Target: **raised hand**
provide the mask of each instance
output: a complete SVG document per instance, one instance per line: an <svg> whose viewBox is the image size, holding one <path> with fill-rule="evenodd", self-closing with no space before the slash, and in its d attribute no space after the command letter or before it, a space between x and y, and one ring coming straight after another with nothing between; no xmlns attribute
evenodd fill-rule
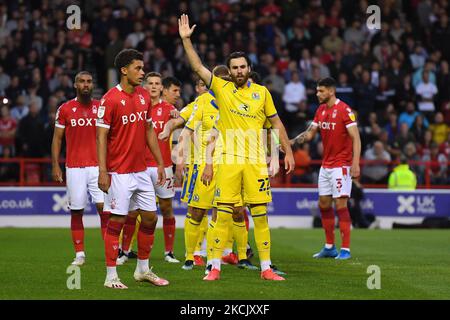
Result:
<svg viewBox="0 0 450 320"><path fill-rule="evenodd" d="M183 39L190 38L196 26L196 25L191 26L193 27L189 27L189 20L188 15L184 14L183 13L179 19L178 18L179 31L180 37Z"/></svg>

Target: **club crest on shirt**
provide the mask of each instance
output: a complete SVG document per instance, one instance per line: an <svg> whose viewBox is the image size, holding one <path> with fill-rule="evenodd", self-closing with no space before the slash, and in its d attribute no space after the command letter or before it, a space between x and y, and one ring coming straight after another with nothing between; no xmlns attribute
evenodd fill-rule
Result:
<svg viewBox="0 0 450 320"><path fill-rule="evenodd" d="M161 116L162 114L162 108L158 108L157 111L157 116Z"/></svg>
<svg viewBox="0 0 450 320"><path fill-rule="evenodd" d="M337 112L336 108L335 110L333 110L332 118L336 118Z"/></svg>
<svg viewBox="0 0 450 320"><path fill-rule="evenodd" d="M145 101L144 97L140 94L139 93L139 98L142 105L145 105Z"/></svg>
<svg viewBox="0 0 450 320"><path fill-rule="evenodd" d="M76 112L77 108L75 107L71 109L73 110L71 111Z"/></svg>
<svg viewBox="0 0 450 320"><path fill-rule="evenodd" d="M252 95L252 99L255 100L260 100L260 94L257 92L253 92Z"/></svg>
<svg viewBox="0 0 450 320"><path fill-rule="evenodd" d="M104 118L103 117L105 113L105 107L103 106L99 106L97 115L99 119L100 118Z"/></svg>
<svg viewBox="0 0 450 320"><path fill-rule="evenodd" d="M116 201L115 197L114 199L113 197L111 200L111 204L110 202L111 209L115 209L117 204Z"/></svg>
<svg viewBox="0 0 450 320"><path fill-rule="evenodd" d="M92 108L92 113L95 114L97 113L97 107L94 105Z"/></svg>

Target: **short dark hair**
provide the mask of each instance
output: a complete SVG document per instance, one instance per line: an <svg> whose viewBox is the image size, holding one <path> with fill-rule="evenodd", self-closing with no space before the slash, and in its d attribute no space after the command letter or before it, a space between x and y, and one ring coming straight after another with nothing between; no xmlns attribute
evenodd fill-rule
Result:
<svg viewBox="0 0 450 320"><path fill-rule="evenodd" d="M149 77L158 77L162 79L162 75L158 72L155 72L154 71L147 73L144 77L144 83L146 83Z"/></svg>
<svg viewBox="0 0 450 320"><path fill-rule="evenodd" d="M223 65L218 65L213 68L213 72L214 76L219 77L225 77L230 75L229 70L227 66Z"/></svg>
<svg viewBox="0 0 450 320"><path fill-rule="evenodd" d="M82 71L78 72L75 76L75 82L77 82L78 78L83 75L87 75L92 77L92 74L88 71Z"/></svg>
<svg viewBox="0 0 450 320"><path fill-rule="evenodd" d="M162 84L164 89L169 89L171 85L178 86L176 87L181 87L182 84L180 80L179 81L176 77L170 76L163 78L162 80Z"/></svg>
<svg viewBox="0 0 450 320"><path fill-rule="evenodd" d="M233 59L241 58L241 57L245 58L246 61L249 67L251 67L251 61L247 54L245 52L239 51L238 52L234 52L229 55L226 60L226 64L229 69L230 67L230 61Z"/></svg>
<svg viewBox="0 0 450 320"><path fill-rule="evenodd" d="M133 62L133 60L142 60L143 62L143 54L140 52L134 49L122 49L116 56L114 61L114 65L121 74L121 68L127 66Z"/></svg>
<svg viewBox="0 0 450 320"><path fill-rule="evenodd" d="M259 84L261 83L261 76L259 75L260 74L254 71L251 71L249 75L249 79L250 78L252 79L254 83Z"/></svg>
<svg viewBox="0 0 450 320"><path fill-rule="evenodd" d="M330 77L325 77L327 78L323 78L318 81L317 86L331 87L336 88L336 80L334 78Z"/></svg>

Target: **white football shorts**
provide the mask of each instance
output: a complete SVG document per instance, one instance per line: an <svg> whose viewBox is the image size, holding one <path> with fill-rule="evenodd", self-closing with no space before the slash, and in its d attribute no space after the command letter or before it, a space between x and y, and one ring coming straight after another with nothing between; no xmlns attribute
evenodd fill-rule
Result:
<svg viewBox="0 0 450 320"><path fill-rule="evenodd" d="M68 205L70 210L84 210L88 202L88 191L90 195L93 203L104 203L104 193L98 188L98 179L99 171L98 166L91 166L93 167L73 168L66 168L67 191L68 197Z"/></svg>
<svg viewBox="0 0 450 320"><path fill-rule="evenodd" d="M350 173L350 166L345 166L344 167L330 168L325 168L321 167L320 169L318 181L319 196L323 196L332 195L333 198L350 197L352 186L352 179Z"/></svg>
<svg viewBox="0 0 450 320"><path fill-rule="evenodd" d="M154 187L150 175L145 171L125 174L111 174L111 185L105 197L104 211L108 211L114 214L121 215L127 215L129 211L139 209L147 211L156 211L156 203Z"/></svg>

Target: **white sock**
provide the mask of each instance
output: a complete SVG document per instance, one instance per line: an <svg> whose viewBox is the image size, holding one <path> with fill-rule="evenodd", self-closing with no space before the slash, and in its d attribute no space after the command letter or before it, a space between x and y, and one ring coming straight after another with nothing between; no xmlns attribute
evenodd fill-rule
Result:
<svg viewBox="0 0 450 320"><path fill-rule="evenodd" d="M124 253L128 255L129 254L131 250L126 250L128 251L123 251Z"/></svg>
<svg viewBox="0 0 450 320"><path fill-rule="evenodd" d="M223 255L221 256L225 256L231 253L232 251L232 249L230 248L225 248L223 252Z"/></svg>
<svg viewBox="0 0 450 320"><path fill-rule="evenodd" d="M330 249L335 245L331 244L325 244L325 248L328 249Z"/></svg>
<svg viewBox="0 0 450 320"><path fill-rule="evenodd" d="M206 252L207 245L206 236L203 240L201 247L201 252Z"/></svg>
<svg viewBox="0 0 450 320"><path fill-rule="evenodd" d="M85 252L83 251L78 251L80 252L76 252L76 258L83 257L85 257Z"/></svg>
<svg viewBox="0 0 450 320"><path fill-rule="evenodd" d="M107 279L112 280L110 279L118 278L117 270L116 267L109 267L105 268L107 269Z"/></svg>
<svg viewBox="0 0 450 320"><path fill-rule="evenodd" d="M270 269L271 261L269 260L264 260L266 261L261 261L261 271L264 271Z"/></svg>
<svg viewBox="0 0 450 320"><path fill-rule="evenodd" d="M249 243L247 243L247 249L250 249L251 247Z"/></svg>
<svg viewBox="0 0 450 320"><path fill-rule="evenodd" d="M149 269L149 260L147 259L142 259L144 260L138 259L137 258L137 262L136 271L140 273L144 273L148 271Z"/></svg>
<svg viewBox="0 0 450 320"><path fill-rule="evenodd" d="M213 259L211 260L212 268L212 269L216 269L220 271L221 269L221 260L219 259Z"/></svg>

